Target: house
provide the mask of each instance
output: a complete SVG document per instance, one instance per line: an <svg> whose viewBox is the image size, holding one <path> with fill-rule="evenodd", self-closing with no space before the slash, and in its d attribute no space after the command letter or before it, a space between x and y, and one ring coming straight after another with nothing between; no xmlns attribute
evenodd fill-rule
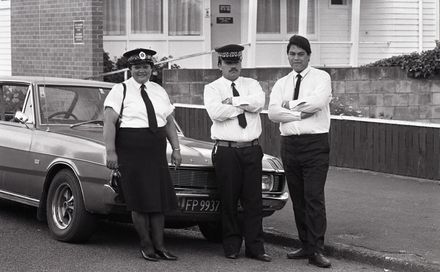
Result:
<svg viewBox="0 0 440 272"><path fill-rule="evenodd" d="M34 55L22 52L28 49L21 41L29 27L22 27L29 22L30 14L34 17L33 26L39 25L38 34L33 34L33 39L47 39L39 43L38 50L49 48L56 54L72 54L74 65L98 65L99 54L97 50L101 48L113 58L119 58L125 50L139 47L147 47L158 51L158 57L168 56L179 57L201 53L199 56L174 61L184 68L207 68L216 67L216 56L208 53L217 46L229 43L247 44L244 60L244 67L288 67L286 55L286 40L296 32L309 38L312 45L311 64L315 66L354 67L395 55L435 48L435 40L439 39L439 0L167 0L81 0L74 3L67 1L20 1L0 0L0 6L0 66L5 67L0 73L8 73L8 67L11 74L31 72L17 67L27 59L33 60ZM2 41L9 34L11 38L11 44ZM94 75L100 68L87 70ZM36 62L45 61L41 53ZM52 16L54 12L61 12L63 16ZM12 25L6 18L10 13ZM13 26L10 35L8 29L9 25ZM25 12L29 16L18 16ZM33 68L43 66L37 63ZM11 57L6 53L10 49ZM79 62L82 57L89 57Z"/></svg>
<svg viewBox="0 0 440 272"><path fill-rule="evenodd" d="M260 67L271 66L288 66L285 52L286 42L291 35L298 33L308 37L312 44L312 64L318 66L356 66L394 55L416 51L431 49L435 46L435 40L439 38L439 0L270 0L216 0L204 1L200 0L184 1L122 1L105 1L104 49L114 56L120 56L125 49L148 45L166 55L177 57L198 52L205 52L222 44L233 43L248 43L257 44L251 54L256 57L247 65ZM210 55L179 61L180 66L198 68L212 66ZM141 22L145 10L147 14L144 19L149 21ZM116 23L112 18L121 18Z"/></svg>

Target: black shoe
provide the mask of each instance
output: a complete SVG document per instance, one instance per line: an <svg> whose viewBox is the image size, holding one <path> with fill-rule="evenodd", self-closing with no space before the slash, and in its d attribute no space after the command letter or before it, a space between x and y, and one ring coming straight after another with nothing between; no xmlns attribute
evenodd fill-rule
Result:
<svg viewBox="0 0 440 272"><path fill-rule="evenodd" d="M246 253L246 257L253 259L259 260L265 262L271 262L272 260L272 259L269 255L265 253L256 255L252 254L250 254Z"/></svg>
<svg viewBox="0 0 440 272"><path fill-rule="evenodd" d="M327 268L331 267L331 263L330 262L326 257L324 257L322 253L314 253L309 259L309 264L310 264L323 268Z"/></svg>
<svg viewBox="0 0 440 272"><path fill-rule="evenodd" d="M225 254L225 257L229 259L238 259L239 255L238 253L231 253L229 254Z"/></svg>
<svg viewBox="0 0 440 272"><path fill-rule="evenodd" d="M290 259L306 259L312 257L313 254L312 254L308 252L302 248L291 252L289 252L287 254L287 258Z"/></svg>
<svg viewBox="0 0 440 272"><path fill-rule="evenodd" d="M155 251L156 255L157 255L162 259L166 260L170 260L174 261L178 259L177 256L174 255L168 251L164 250L163 251L157 250Z"/></svg>
<svg viewBox="0 0 440 272"><path fill-rule="evenodd" d="M159 257L156 253L152 252L153 253L148 253L143 249L141 247L140 251L143 258L149 261L153 261L155 262L159 261Z"/></svg>

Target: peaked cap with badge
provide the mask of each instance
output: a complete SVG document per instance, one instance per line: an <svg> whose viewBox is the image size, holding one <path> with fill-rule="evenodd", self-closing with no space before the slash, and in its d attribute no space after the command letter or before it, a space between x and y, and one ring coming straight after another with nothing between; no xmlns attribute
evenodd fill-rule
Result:
<svg viewBox="0 0 440 272"><path fill-rule="evenodd" d="M156 53L156 51L150 49L138 48L126 52L122 55L127 59L128 65L132 65L146 63L153 65L154 64L153 57Z"/></svg>
<svg viewBox="0 0 440 272"><path fill-rule="evenodd" d="M237 62L241 61L242 57L242 52L244 49L244 47L240 45L234 44L231 44L215 48L215 50L218 54L219 58L220 58L225 61L232 62Z"/></svg>

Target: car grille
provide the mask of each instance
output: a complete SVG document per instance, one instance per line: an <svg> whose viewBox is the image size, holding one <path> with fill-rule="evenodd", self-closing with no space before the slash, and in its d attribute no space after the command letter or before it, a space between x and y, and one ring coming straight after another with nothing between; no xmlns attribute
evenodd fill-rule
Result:
<svg viewBox="0 0 440 272"><path fill-rule="evenodd" d="M181 169L177 170L173 169L170 169L171 178L172 178L175 187L192 188L213 189L217 188L215 177L215 172L212 170L208 171L204 170L199 170Z"/></svg>
<svg viewBox="0 0 440 272"><path fill-rule="evenodd" d="M176 170L173 168L169 168L170 172L173 183L175 187L185 188L192 189L217 189L217 185L216 180L215 173L213 169L208 170L204 169L196 170L198 169L180 169ZM283 175L274 175L274 181L273 192L281 192L284 188Z"/></svg>

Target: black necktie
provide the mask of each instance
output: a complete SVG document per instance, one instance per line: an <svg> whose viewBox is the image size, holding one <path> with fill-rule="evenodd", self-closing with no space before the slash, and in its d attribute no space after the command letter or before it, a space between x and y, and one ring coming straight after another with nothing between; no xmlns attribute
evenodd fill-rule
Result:
<svg viewBox="0 0 440 272"><path fill-rule="evenodd" d="M294 91L294 95L293 100L297 100L298 98L301 81L301 77L302 78L301 74L297 74L296 78L297 76L296 85Z"/></svg>
<svg viewBox="0 0 440 272"><path fill-rule="evenodd" d="M152 103L148 96L147 92L145 90L146 87L143 83L140 88L141 90L141 95L144 101L146 108L148 117L149 127L152 131L158 130L157 129L157 122L154 108Z"/></svg>
<svg viewBox="0 0 440 272"><path fill-rule="evenodd" d="M237 117L239 122L239 125L243 128L244 128L248 125L247 124L246 118L244 113L237 115ZM236 88L235 89L235 84L233 81L231 85L232 86L233 94L234 98L235 96L239 96L239 94Z"/></svg>

